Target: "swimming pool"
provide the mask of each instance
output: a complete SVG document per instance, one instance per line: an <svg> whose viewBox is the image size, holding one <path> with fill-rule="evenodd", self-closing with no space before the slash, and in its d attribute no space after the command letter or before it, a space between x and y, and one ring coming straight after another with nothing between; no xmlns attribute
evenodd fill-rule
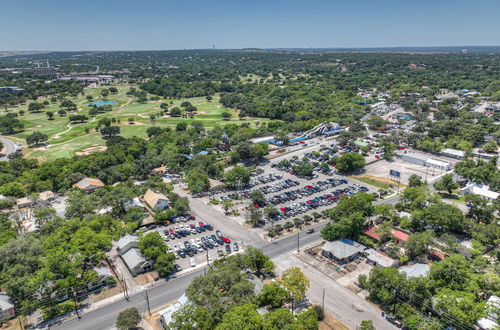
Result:
<svg viewBox="0 0 500 330"><path fill-rule="evenodd" d="M91 107L95 106L100 107L106 105L117 105L118 103L117 101L113 100L99 100L88 104L87 105Z"/></svg>

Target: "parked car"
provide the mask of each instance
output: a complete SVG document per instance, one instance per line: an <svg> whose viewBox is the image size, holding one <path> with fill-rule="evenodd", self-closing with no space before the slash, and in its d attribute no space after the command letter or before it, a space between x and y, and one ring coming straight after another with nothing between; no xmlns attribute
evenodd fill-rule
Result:
<svg viewBox="0 0 500 330"><path fill-rule="evenodd" d="M237 242L233 243L233 250L235 251L239 251L239 247L237 243L235 243Z"/></svg>
<svg viewBox="0 0 500 330"><path fill-rule="evenodd" d="M195 267L196 265L196 264L193 258L190 258L190 263L191 267Z"/></svg>
<svg viewBox="0 0 500 330"><path fill-rule="evenodd" d="M315 229L314 231L314 228L311 228L307 229L306 233L309 234L314 233Z"/></svg>

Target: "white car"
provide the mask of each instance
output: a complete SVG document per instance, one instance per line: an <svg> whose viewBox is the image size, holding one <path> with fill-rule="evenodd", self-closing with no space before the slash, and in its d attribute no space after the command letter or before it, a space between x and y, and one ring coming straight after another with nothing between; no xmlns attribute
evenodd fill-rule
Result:
<svg viewBox="0 0 500 330"><path fill-rule="evenodd" d="M173 253L174 252L173 248L169 245L167 245L167 252L169 253Z"/></svg>
<svg viewBox="0 0 500 330"><path fill-rule="evenodd" d="M195 267L196 265L196 264L193 258L190 258L190 263L191 267Z"/></svg>
<svg viewBox="0 0 500 330"><path fill-rule="evenodd" d="M179 227L177 226L175 226L174 229L175 232L178 232L179 231Z"/></svg>
<svg viewBox="0 0 500 330"><path fill-rule="evenodd" d="M179 248L178 245L174 245L173 247L173 251L176 252L180 249Z"/></svg>

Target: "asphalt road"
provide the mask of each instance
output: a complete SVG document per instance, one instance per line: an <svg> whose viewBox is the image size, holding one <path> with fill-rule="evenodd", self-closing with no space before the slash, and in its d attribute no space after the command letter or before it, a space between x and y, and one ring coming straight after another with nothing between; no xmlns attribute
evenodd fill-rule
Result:
<svg viewBox="0 0 500 330"><path fill-rule="evenodd" d="M86 330L109 329L113 328L119 313L123 310L132 307L137 307L141 313L147 313L147 308L145 292L143 291L130 294L129 301L122 299L105 306L83 313L81 319L74 318L55 326L50 327L50 329L77 329ZM166 282L148 290L151 311L157 309L181 297L193 278L204 273L204 268L200 270L181 276L171 281ZM293 234L273 242L264 244L260 247L262 251L273 259L289 253L297 249L297 234ZM326 223L316 225L314 233L310 234L303 232L299 233L299 242L300 246L305 246L311 244L319 239L319 232Z"/></svg>
<svg viewBox="0 0 500 330"><path fill-rule="evenodd" d="M17 147L15 143L14 143L10 140L4 137L0 137L0 141L6 146L6 150L5 154L1 155L0 160L0 161L4 161L8 160L7 156L12 153L16 151Z"/></svg>

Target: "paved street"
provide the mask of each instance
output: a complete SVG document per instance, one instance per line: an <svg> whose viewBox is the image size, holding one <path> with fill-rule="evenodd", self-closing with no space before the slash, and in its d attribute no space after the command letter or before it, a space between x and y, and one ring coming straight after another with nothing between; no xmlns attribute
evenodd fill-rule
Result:
<svg viewBox="0 0 500 330"><path fill-rule="evenodd" d="M311 303L322 305L323 289L325 289L325 311L335 318L351 328L355 329L363 320L373 320L374 324L377 329L395 329L397 328L384 319L381 315L380 311L368 302L356 296L345 287L325 275L310 265L293 256L285 255L273 261L277 264L277 272L279 273L291 267L300 267L304 274L310 281L310 286L307 292L307 296Z"/></svg>
<svg viewBox="0 0 500 330"><path fill-rule="evenodd" d="M359 312L355 315L333 313L342 323L353 324L359 319L375 317L379 314L379 310L340 285L332 280L327 278L318 271L312 272L305 266L306 275L311 279L311 287L310 292L314 302L317 303L318 289L328 286L331 294L325 301L325 306L328 311L337 311L339 305L345 305L349 308L362 306L363 313ZM51 327L51 329L107 329L112 328L118 315L122 310L135 306L143 313L147 313L147 308L144 291L131 293L129 302L123 299L83 314L81 319L72 319L61 324ZM157 309L179 298L183 293L193 278L204 273L204 269L200 269L159 285L148 290L151 310ZM263 252L271 257L278 265L279 271L283 270L283 259L290 263L287 267L296 266L295 258L291 259L289 254L297 249L297 233L270 243L262 242L254 246L261 248ZM316 225L314 234L299 233L301 247L308 246L320 241L320 231L327 223Z"/></svg>
<svg viewBox="0 0 500 330"><path fill-rule="evenodd" d="M0 137L0 141L4 144L6 148L6 152L0 157L0 161L4 161L8 160L8 155L16 151L17 149L17 147L15 143L8 139L4 137Z"/></svg>

